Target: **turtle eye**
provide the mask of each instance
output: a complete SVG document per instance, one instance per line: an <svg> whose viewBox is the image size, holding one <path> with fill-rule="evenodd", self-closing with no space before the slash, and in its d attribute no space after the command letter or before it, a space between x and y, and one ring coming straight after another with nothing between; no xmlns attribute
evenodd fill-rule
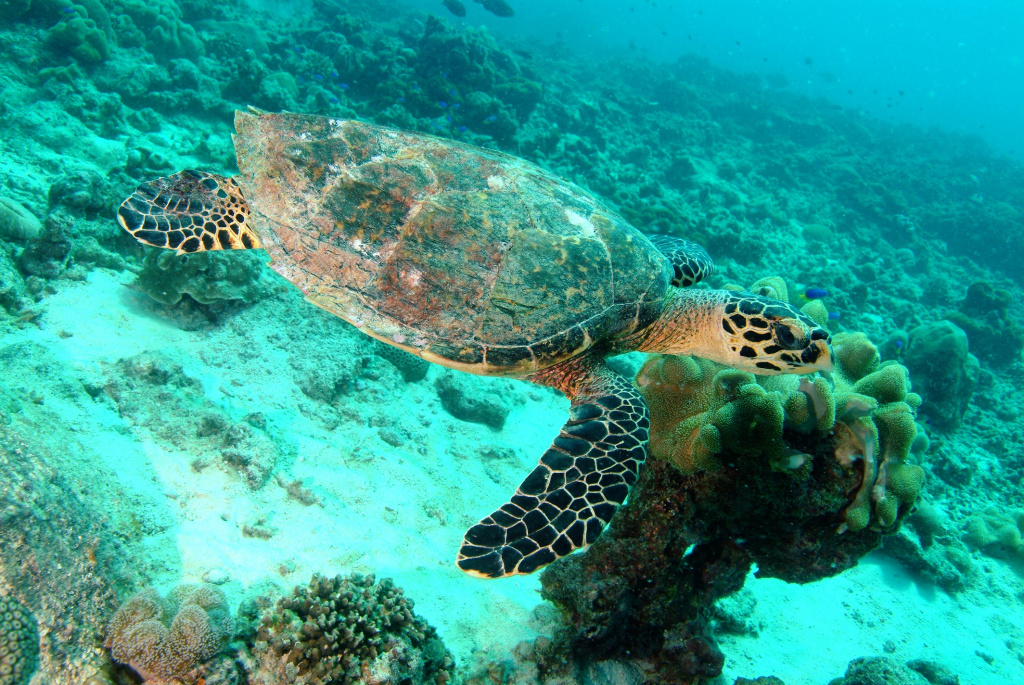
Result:
<svg viewBox="0 0 1024 685"><path fill-rule="evenodd" d="M793 349L796 343L796 338L789 326L782 324L777 324L774 328L775 339L780 346L786 349Z"/></svg>

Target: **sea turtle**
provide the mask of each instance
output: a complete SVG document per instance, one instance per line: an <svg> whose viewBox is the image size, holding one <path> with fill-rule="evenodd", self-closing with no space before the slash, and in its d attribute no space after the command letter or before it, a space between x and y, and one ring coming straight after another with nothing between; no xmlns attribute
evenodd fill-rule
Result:
<svg viewBox="0 0 1024 685"><path fill-rule="evenodd" d="M119 207L118 222L141 243L186 253L213 250L263 248L271 255L271 267L304 292L307 300L349 322L368 335L443 366L477 374L524 379L560 390L572 401L568 421L510 500L466 532L456 564L476 576L495 577L529 573L594 541L627 495L646 459L649 413L638 390L603 361L607 355L635 351L696 355L760 374L807 373L832 367L829 334L789 304L744 292L686 288L714 271L712 260L700 246L671 236L646 236L583 189L519 158L458 142L356 121L309 115L252 111L236 112L234 141L240 174L230 178L191 169L143 184Z"/></svg>

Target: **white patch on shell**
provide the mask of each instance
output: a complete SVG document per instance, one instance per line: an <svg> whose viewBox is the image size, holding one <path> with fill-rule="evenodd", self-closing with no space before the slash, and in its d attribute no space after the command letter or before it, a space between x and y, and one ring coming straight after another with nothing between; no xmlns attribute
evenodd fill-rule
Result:
<svg viewBox="0 0 1024 685"><path fill-rule="evenodd" d="M505 177L496 175L492 175L487 177L487 183L488 187L492 190L500 190L504 189L506 181Z"/></svg>
<svg viewBox="0 0 1024 685"><path fill-rule="evenodd" d="M406 287L410 289L418 288L423 273L418 270L414 269L402 272L402 280Z"/></svg>
<svg viewBox="0 0 1024 685"><path fill-rule="evenodd" d="M405 335L401 333L396 333L391 336L391 338L395 343L400 344L404 343L406 339Z"/></svg>
<svg viewBox="0 0 1024 685"><path fill-rule="evenodd" d="M596 231L594 226L590 220L580 215L569 209L564 209L566 216L569 223L581 229L584 235L590 237L596 235Z"/></svg>

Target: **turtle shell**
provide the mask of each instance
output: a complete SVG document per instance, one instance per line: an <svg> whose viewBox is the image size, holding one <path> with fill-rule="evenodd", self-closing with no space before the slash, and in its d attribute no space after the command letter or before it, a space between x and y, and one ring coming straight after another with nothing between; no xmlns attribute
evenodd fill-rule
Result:
<svg viewBox="0 0 1024 685"><path fill-rule="evenodd" d="M525 375L646 327L660 315L672 272L668 261L641 233L582 189L516 157L449 140L348 120L287 113L238 112L235 121L240 184L251 209L250 220L272 258L272 267L304 292L308 300L356 325L368 334L443 365L487 375Z"/></svg>

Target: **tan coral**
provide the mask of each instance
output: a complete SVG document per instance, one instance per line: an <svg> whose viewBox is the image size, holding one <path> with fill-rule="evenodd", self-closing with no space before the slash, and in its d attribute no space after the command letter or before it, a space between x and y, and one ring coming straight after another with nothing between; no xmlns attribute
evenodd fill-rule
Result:
<svg viewBox="0 0 1024 685"><path fill-rule="evenodd" d="M199 677L198 667L216 655L231 632L231 620L223 593L215 587L207 585L179 585L164 600L154 588L143 590L127 600L118 610L109 625L105 644L115 661L130 666L148 683L196 682Z"/></svg>

